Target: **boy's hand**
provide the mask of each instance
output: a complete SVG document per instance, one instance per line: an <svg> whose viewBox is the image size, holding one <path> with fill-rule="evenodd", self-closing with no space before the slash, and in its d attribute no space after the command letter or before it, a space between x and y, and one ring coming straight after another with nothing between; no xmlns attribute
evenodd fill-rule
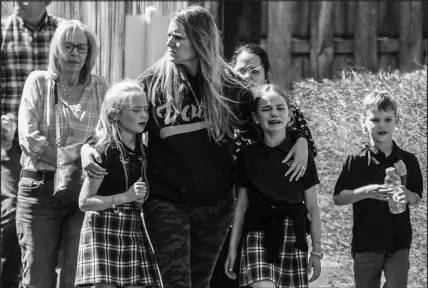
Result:
<svg viewBox="0 0 428 288"><path fill-rule="evenodd" d="M236 274L233 270L235 264L236 256L237 252L233 250L229 250L226 260L224 265L225 273L230 279L235 280L236 278Z"/></svg>
<svg viewBox="0 0 428 288"><path fill-rule="evenodd" d="M414 200L412 193L413 195L413 193L406 189L404 185L400 185L402 186L396 188L392 193L391 191L391 198L396 202L402 203L403 204L407 204L409 201L410 203L413 198Z"/></svg>
<svg viewBox="0 0 428 288"><path fill-rule="evenodd" d="M308 281L309 283L314 281L319 278L319 277L321 273L321 261L319 257L314 255L311 255L309 259L307 271L308 276L310 274L311 274L313 268L313 274L309 281Z"/></svg>
<svg viewBox="0 0 428 288"><path fill-rule="evenodd" d="M88 144L84 144L81 149L81 158L83 171L85 175L91 182L93 178L98 178L98 179L102 178L106 175L108 174L105 168L101 167L98 163L101 163L101 158L98 152Z"/></svg>
<svg viewBox="0 0 428 288"><path fill-rule="evenodd" d="M373 184L370 185L365 186L365 192L368 198L374 199L382 201L387 201L389 200L391 196L391 192L395 190L385 185Z"/></svg>

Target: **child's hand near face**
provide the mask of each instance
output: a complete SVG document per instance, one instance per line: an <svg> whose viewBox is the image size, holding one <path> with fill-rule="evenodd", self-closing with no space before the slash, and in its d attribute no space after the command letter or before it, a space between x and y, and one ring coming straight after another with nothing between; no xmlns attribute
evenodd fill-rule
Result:
<svg viewBox="0 0 428 288"><path fill-rule="evenodd" d="M88 144L84 144L81 149L81 158L83 171L85 175L88 179L90 181L92 181L92 179L101 179L106 175L107 175L106 169L100 166L99 163L101 163L101 158L99 154L96 149L95 149Z"/></svg>

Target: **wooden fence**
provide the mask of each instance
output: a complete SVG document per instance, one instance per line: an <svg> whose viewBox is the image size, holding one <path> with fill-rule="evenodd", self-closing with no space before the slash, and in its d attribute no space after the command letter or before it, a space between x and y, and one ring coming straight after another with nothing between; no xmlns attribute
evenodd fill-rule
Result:
<svg viewBox="0 0 428 288"><path fill-rule="evenodd" d="M352 66L366 67L375 72L381 69L408 71L418 68L420 64L427 64L427 25L428 5L427 1L402 2L388 1L368 2L364 1L337 1L333 2L323 1L271 1L172 1L168 2L158 1L53 1L48 9L52 14L68 19L78 19L89 25L100 38L101 53L95 67L95 73L103 75L110 81L115 81L123 77L124 49L124 19L127 14L139 15L144 13L145 7L155 5L161 15L166 15L194 2L199 3L209 9L215 18L218 26L222 31L225 47L225 55L229 59L235 45L243 41L260 42L268 51L272 64L273 82L285 88L291 88L292 82L307 78L321 79L337 77L342 70ZM2 16L9 15L11 11L11 5L3 4L12 1L2 1Z"/></svg>
<svg viewBox="0 0 428 288"><path fill-rule="evenodd" d="M266 37L267 48L272 64L273 82L290 89L293 81L297 81L303 78L313 78L318 80L337 77L342 71L350 66L358 66L367 68L375 72L381 69L399 69L404 72L410 71L419 68L421 64L427 64L427 34L426 19L428 12L426 1L411 2L377 1L379 2L347 1L325 2L298 1L293 2L262 2L264 17L260 20L268 22L261 26L267 29L260 34Z"/></svg>

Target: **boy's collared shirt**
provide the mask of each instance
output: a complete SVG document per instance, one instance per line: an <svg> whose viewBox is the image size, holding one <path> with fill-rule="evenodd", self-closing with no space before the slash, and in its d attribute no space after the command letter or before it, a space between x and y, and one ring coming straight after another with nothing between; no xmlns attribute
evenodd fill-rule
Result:
<svg viewBox="0 0 428 288"><path fill-rule="evenodd" d="M3 116L7 113L12 113L17 116L25 80L32 71L39 70L47 70L48 66L49 52L49 45L57 27L63 19L46 13L40 25L36 26L34 31L29 28L21 17L14 14L1 20L2 37L1 50L2 71L1 76L1 109Z"/></svg>
<svg viewBox="0 0 428 288"><path fill-rule="evenodd" d="M402 213L398 214L392 214L389 210L388 202L374 199L364 199L353 204L353 226L352 251L357 253L373 251L394 251L405 248L410 248L412 236L412 232L409 209ZM356 153L348 157L343 166L343 168L335 187L334 195L338 195L342 190L353 190L371 184L384 184L385 172L386 168L391 167L400 160L405 164L407 170L406 181L406 188L422 197L423 185L421 170L417 159L415 155L400 148L394 141L392 152L387 158L384 153L373 147L367 146Z"/></svg>

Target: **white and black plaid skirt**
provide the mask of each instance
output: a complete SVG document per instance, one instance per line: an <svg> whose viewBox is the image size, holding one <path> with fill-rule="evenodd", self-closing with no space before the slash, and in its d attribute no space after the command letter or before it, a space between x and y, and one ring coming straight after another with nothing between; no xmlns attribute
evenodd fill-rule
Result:
<svg viewBox="0 0 428 288"><path fill-rule="evenodd" d="M261 231L257 231L248 233L243 240L240 266L239 281L241 287L249 286L258 281L270 281L275 283L277 288L287 288L291 287L298 288L308 288L307 264L308 258L308 253L294 247L295 237L293 225L293 221L290 217L286 216L284 220L284 241L280 250L279 259L281 260L277 263L267 263L267 250L263 245L265 237L265 233Z"/></svg>
<svg viewBox="0 0 428 288"><path fill-rule="evenodd" d="M108 283L119 286L135 286L162 287L162 283L160 274L155 257L153 249L139 210L132 204L127 203L117 207L115 210L111 208L106 210L97 212L93 211L85 213L85 217L81 231L75 285L82 286L91 286L97 283Z"/></svg>

